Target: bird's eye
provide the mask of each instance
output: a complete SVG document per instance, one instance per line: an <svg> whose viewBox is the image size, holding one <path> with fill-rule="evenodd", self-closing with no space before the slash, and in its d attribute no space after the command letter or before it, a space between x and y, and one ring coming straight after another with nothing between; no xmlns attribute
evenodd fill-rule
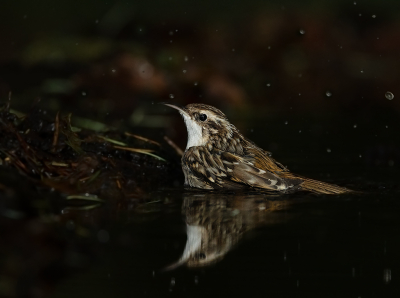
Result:
<svg viewBox="0 0 400 298"><path fill-rule="evenodd" d="M207 119L207 115L205 114L200 114L199 117L200 121L205 121Z"/></svg>

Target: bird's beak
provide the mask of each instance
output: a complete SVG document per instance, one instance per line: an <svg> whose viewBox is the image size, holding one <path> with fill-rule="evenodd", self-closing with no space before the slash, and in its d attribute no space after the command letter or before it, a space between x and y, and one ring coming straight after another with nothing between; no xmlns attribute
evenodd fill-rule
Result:
<svg viewBox="0 0 400 298"><path fill-rule="evenodd" d="M175 109L179 111L182 115L186 115L186 116L190 117L188 113L186 108L184 107L180 107L172 104L164 103L163 104L165 105Z"/></svg>

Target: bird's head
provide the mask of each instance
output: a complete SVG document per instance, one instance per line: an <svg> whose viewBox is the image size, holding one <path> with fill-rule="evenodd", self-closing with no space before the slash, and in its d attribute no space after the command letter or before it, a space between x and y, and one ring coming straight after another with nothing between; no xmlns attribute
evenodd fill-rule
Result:
<svg viewBox="0 0 400 298"><path fill-rule="evenodd" d="M188 131L188 140L186 149L195 146L205 146L211 141L217 138L225 140L231 138L233 133L237 129L231 124L230 124L226 116L219 110L215 107L203 104L190 104L185 107L180 107L170 104L164 104L178 110L183 117Z"/></svg>

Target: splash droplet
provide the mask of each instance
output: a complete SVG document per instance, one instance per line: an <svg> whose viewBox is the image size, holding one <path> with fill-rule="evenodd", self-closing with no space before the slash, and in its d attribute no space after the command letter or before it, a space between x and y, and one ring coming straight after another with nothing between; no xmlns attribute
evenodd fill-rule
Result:
<svg viewBox="0 0 400 298"><path fill-rule="evenodd" d="M171 99L175 98L174 97L174 94L170 94L169 97Z"/></svg>
<svg viewBox="0 0 400 298"><path fill-rule="evenodd" d="M388 91L388 92L385 93L385 97L389 100L395 99L394 98L394 94Z"/></svg>
<svg viewBox="0 0 400 298"><path fill-rule="evenodd" d="M327 152L330 153L331 153L331 149L329 148L327 148Z"/></svg>
<svg viewBox="0 0 400 298"><path fill-rule="evenodd" d="M299 32L302 36L303 35L305 34L305 30L301 29L300 28Z"/></svg>
<svg viewBox="0 0 400 298"><path fill-rule="evenodd" d="M332 95L332 93L330 91L326 91L325 95L328 97L331 97Z"/></svg>

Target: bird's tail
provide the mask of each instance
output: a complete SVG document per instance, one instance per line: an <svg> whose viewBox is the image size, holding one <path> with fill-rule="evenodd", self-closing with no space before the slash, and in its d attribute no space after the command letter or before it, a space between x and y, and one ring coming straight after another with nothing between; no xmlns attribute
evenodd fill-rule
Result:
<svg viewBox="0 0 400 298"><path fill-rule="evenodd" d="M297 179L295 178L302 180L302 182L298 185L300 190L310 191L311 192L321 194L341 194L354 192L356 192L347 188L328 183L311 179L304 177L298 176L290 173L290 176L294 175L293 176L294 177L288 177L286 178Z"/></svg>
<svg viewBox="0 0 400 298"><path fill-rule="evenodd" d="M338 186L336 185L323 182L307 178L305 178L300 186L302 190L310 191L315 193L324 194L340 194L353 192L353 191L347 188Z"/></svg>

